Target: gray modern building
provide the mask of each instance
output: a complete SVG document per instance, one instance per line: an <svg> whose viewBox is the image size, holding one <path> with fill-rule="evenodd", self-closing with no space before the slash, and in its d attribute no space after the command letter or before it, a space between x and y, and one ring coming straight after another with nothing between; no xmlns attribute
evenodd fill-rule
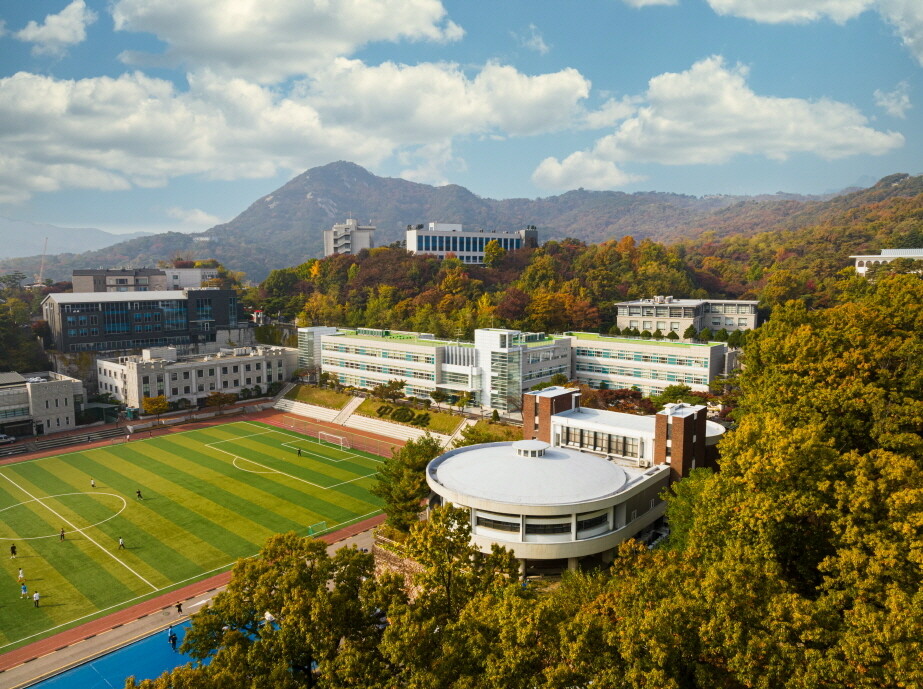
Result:
<svg viewBox="0 0 923 689"><path fill-rule="evenodd" d="M729 332L737 330L750 330L757 326L757 301L709 299L676 299L671 296L656 296L649 299L642 299L617 303L617 324L620 329L631 328L652 333L659 329L665 337L671 331L680 336L691 325L698 331L708 328L714 332L724 329Z"/></svg>
<svg viewBox="0 0 923 689"><path fill-rule="evenodd" d="M870 268L879 265L887 264L896 259L900 258L919 261L923 261L923 248L905 248L903 249L882 249L878 255L871 254L865 255L854 255L850 257L855 260L855 268L857 273L864 276Z"/></svg>
<svg viewBox="0 0 923 689"><path fill-rule="evenodd" d="M168 289L166 274L163 270L152 268L126 269L75 269L72 274L73 292L78 293L94 292L136 292L159 291Z"/></svg>
<svg viewBox="0 0 923 689"><path fill-rule="evenodd" d="M49 294L42 303L43 315L50 327L55 349L62 353L111 351L172 345L197 345L217 342L221 331L237 327L241 320L237 295L234 290L206 289L187 289L138 293L133 292L77 293Z"/></svg>

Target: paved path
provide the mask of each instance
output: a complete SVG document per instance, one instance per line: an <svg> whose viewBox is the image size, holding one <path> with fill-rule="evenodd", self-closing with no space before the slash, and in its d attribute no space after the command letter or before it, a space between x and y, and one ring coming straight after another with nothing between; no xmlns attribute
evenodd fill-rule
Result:
<svg viewBox="0 0 923 689"><path fill-rule="evenodd" d="M6 689L18 689L105 654L137 639L161 630L194 612L224 588L230 579L231 573L226 572L171 592L9 652L0 656L0 685ZM329 552L351 545L372 549L371 529L384 521L384 515L378 515L319 538L329 544ZM174 608L181 601L185 612L179 615Z"/></svg>

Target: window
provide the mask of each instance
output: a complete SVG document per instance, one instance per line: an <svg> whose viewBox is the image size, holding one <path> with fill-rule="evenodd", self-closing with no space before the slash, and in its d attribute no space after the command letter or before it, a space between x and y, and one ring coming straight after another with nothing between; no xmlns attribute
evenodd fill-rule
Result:
<svg viewBox="0 0 923 689"><path fill-rule="evenodd" d="M251 385L251 378L249 377L248 376L245 380L245 383L247 386Z"/></svg>
<svg viewBox="0 0 923 689"><path fill-rule="evenodd" d="M204 385L205 384L201 383L199 385L198 383L197 390L199 392L204 392Z"/></svg>
<svg viewBox="0 0 923 689"><path fill-rule="evenodd" d="M170 380L172 381L176 381L178 376L176 372L171 372L170 376Z"/></svg>
<svg viewBox="0 0 923 689"><path fill-rule="evenodd" d="M178 388L175 387L171 389L171 392L172 396L177 396L179 393Z"/></svg>
<svg viewBox="0 0 923 689"><path fill-rule="evenodd" d="M604 512L603 514L585 519L578 519L577 524L578 531L582 530L591 529L601 525L607 523L608 517Z"/></svg>
<svg viewBox="0 0 923 689"><path fill-rule="evenodd" d="M476 521L477 526L510 532L519 532L521 526L517 523L509 522L484 517L479 515Z"/></svg>
<svg viewBox="0 0 923 689"><path fill-rule="evenodd" d="M221 370L222 374L227 374L228 372L228 367L224 366L220 368L222 369Z"/></svg>
<svg viewBox="0 0 923 689"><path fill-rule="evenodd" d="M205 374L205 370L203 369L198 369L197 368L196 373L197 378L203 378Z"/></svg>
<svg viewBox="0 0 923 689"><path fill-rule="evenodd" d="M142 383L146 385L150 383L150 377L146 375L142 377Z"/></svg>
<svg viewBox="0 0 923 689"><path fill-rule="evenodd" d="M215 375L215 369L213 368L209 368L208 371L208 376L210 376L210 377Z"/></svg>
<svg viewBox="0 0 923 689"><path fill-rule="evenodd" d="M571 531L571 523L556 523L546 524L526 523L526 534L569 534Z"/></svg>
<svg viewBox="0 0 923 689"><path fill-rule="evenodd" d="M244 369L246 372L250 372L251 370L251 364L247 363L246 365L245 363Z"/></svg>
<svg viewBox="0 0 923 689"><path fill-rule="evenodd" d="M183 379L185 380L189 380L190 378L190 372L188 371L183 371Z"/></svg>
<svg viewBox="0 0 923 689"><path fill-rule="evenodd" d="M232 368L232 372L234 373L238 373L239 371L239 367L238 365L234 365Z"/></svg>

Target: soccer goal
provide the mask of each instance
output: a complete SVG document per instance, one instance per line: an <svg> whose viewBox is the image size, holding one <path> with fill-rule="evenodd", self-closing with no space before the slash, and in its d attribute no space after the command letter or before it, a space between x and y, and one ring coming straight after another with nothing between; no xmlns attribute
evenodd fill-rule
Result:
<svg viewBox="0 0 923 689"><path fill-rule="evenodd" d="M345 437L322 431L318 433L318 439L323 442L337 446L343 449L350 449L350 445L349 440Z"/></svg>
<svg viewBox="0 0 923 689"><path fill-rule="evenodd" d="M327 531L327 525L326 521L321 521L308 527L308 534L311 535L319 534Z"/></svg>
<svg viewBox="0 0 923 689"><path fill-rule="evenodd" d="M289 415L285 415L282 420L284 425L295 430L303 433L307 433L310 427L309 423L303 419Z"/></svg>

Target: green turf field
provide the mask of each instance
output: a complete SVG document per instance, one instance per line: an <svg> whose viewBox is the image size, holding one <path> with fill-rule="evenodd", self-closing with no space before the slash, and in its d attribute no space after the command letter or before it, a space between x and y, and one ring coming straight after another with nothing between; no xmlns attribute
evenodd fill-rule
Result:
<svg viewBox="0 0 923 689"><path fill-rule="evenodd" d="M0 653L66 627L228 568L239 557L255 554L269 535L290 530L302 534L327 532L381 512L380 500L367 492L383 459L370 454L331 446L291 431L253 422L237 422L208 428L0 466ZM22 600L17 568L23 567L29 599ZM32 592L40 591L40 608L33 607ZM17 545L18 558L10 559L10 544ZM125 550L118 549L118 537L124 538Z"/></svg>

